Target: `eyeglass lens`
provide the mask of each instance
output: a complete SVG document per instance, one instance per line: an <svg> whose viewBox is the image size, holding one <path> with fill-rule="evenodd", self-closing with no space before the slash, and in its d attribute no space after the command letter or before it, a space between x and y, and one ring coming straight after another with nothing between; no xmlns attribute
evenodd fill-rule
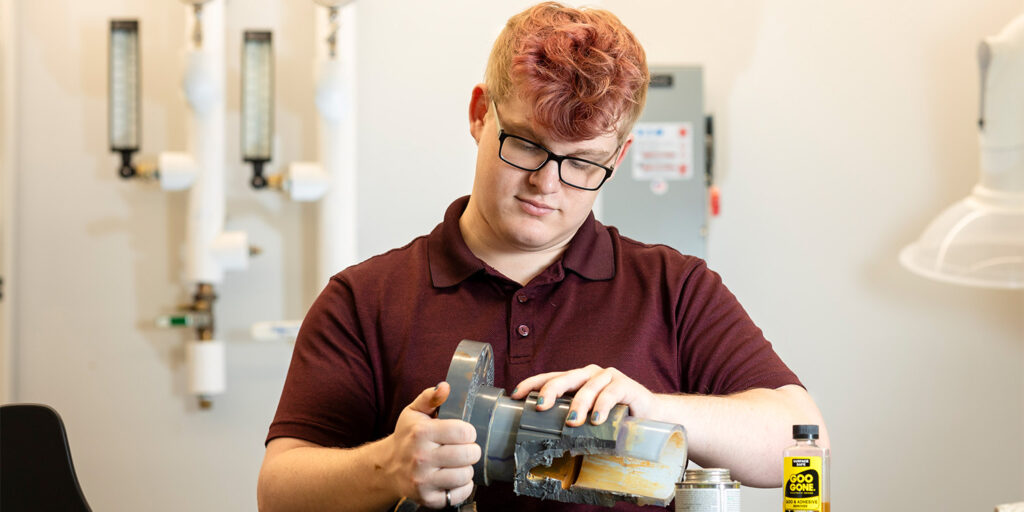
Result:
<svg viewBox="0 0 1024 512"><path fill-rule="evenodd" d="M547 162L549 157L549 152L543 148L527 140L509 134L502 143L500 155L502 159L510 164L523 169L532 171L537 170ZM579 159L567 157L560 164L560 179L570 185L581 188L592 189L601 185L607 174L606 169L598 165Z"/></svg>

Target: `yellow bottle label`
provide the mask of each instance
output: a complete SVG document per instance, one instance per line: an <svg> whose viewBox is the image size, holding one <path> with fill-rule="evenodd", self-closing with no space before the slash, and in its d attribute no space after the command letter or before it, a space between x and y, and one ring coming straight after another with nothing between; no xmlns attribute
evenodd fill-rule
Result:
<svg viewBox="0 0 1024 512"><path fill-rule="evenodd" d="M784 457L784 504L783 508L785 512L796 511L809 511L822 512L821 488L822 480L822 462L821 457L805 456L801 457Z"/></svg>

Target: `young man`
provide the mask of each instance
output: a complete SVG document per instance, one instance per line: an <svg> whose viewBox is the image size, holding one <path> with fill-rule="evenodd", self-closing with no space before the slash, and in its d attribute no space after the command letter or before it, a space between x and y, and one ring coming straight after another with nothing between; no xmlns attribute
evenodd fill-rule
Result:
<svg viewBox="0 0 1024 512"><path fill-rule="evenodd" d="M472 490L472 464L481 456L469 423L431 417L450 392L443 380L456 345L464 338L491 343L495 355L495 386L510 389L517 400L538 389L546 409L561 395L575 391L567 424L601 423L615 404L626 404L634 416L681 424L687 428L691 459L704 467L730 467L735 478L750 486L781 485L781 450L789 442L792 424L824 424L816 406L718 277L702 261L665 247L638 243L595 221L590 211L599 189L622 161L632 141L630 132L643 107L649 75L643 50L630 31L611 13L544 3L511 18L494 45L484 83L473 88L469 110L470 131L479 146L472 195L454 201L433 233L343 271L332 279L304 320L275 421L271 426L259 487L260 510L385 510L404 496L432 509L465 501ZM515 496L508 484L496 484L476 490L478 510L588 510L593 508Z"/></svg>

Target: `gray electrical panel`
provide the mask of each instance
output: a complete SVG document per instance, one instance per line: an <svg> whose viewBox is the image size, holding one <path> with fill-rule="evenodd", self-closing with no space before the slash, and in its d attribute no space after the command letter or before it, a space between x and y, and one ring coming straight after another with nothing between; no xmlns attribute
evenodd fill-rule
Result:
<svg viewBox="0 0 1024 512"><path fill-rule="evenodd" d="M602 189L600 221L618 228L623 235L645 243L658 243L668 245L685 254L705 258L708 211L708 194L705 166L705 119L702 68L694 66L652 67L646 107L634 130L634 142L615 175Z"/></svg>

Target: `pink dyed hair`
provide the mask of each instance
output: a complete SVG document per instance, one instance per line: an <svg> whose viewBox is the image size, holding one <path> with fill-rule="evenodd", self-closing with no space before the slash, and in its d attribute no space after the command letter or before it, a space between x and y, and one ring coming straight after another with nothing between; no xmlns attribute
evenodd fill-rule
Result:
<svg viewBox="0 0 1024 512"><path fill-rule="evenodd" d="M532 106L533 122L556 139L569 141L584 140L618 129L618 138L623 142L640 115L645 104L649 74L644 50L632 32L612 13L598 9L573 9L554 2L544 2L511 17L496 41L488 61L485 79L491 99L498 103L514 95Z"/></svg>

